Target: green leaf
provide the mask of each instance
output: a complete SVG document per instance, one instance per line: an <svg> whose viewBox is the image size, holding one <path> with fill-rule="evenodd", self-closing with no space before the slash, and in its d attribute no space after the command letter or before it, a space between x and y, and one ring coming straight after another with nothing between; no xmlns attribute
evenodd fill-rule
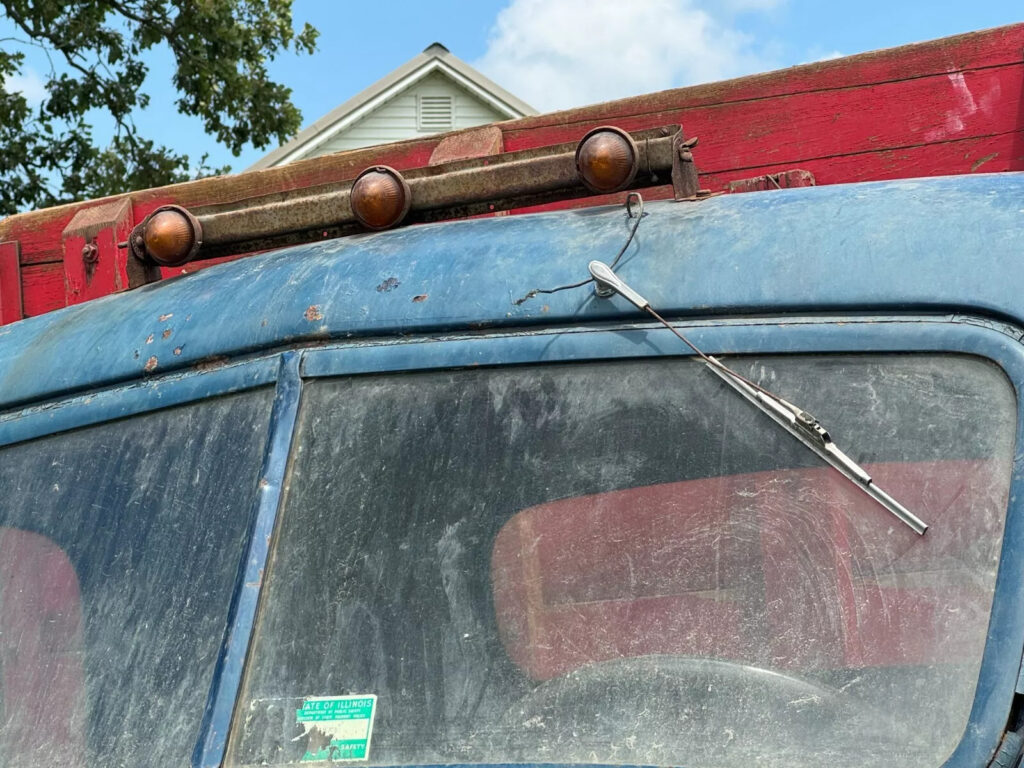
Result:
<svg viewBox="0 0 1024 768"><path fill-rule="evenodd" d="M142 55L161 46L175 58L174 99L161 95L160 104L174 102L180 112L200 118L210 136L237 155L250 143L260 148L289 139L301 125L301 115L291 102L291 89L271 80L265 65L281 52L313 53L319 33L307 23L296 33L292 17L292 0L29 0L0 0L0 16L27 46L44 48L53 63L42 104L30 105L23 94L4 90L11 77L26 74L25 53L9 42L0 53L0 214L155 186L227 172L229 168L210 168L205 155L196 165L170 148L158 145L138 132L133 117L151 101L141 89L149 72ZM113 121L115 140L103 149L93 144L91 119L98 114Z"/></svg>

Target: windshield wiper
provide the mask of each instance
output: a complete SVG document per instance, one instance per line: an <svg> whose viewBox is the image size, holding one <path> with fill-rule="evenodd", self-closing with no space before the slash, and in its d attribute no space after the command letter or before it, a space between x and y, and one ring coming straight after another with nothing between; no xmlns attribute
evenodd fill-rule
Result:
<svg viewBox="0 0 1024 768"><path fill-rule="evenodd" d="M861 490L917 533L922 535L929 526L875 484L869 474L838 447L822 424L808 412L777 396L731 369L712 356L704 353L653 309L648 301L619 278L608 265L596 260L589 263L588 269L595 283L598 295L606 297L617 293L642 311L647 312L690 347L712 371L747 400L765 413L777 423Z"/></svg>

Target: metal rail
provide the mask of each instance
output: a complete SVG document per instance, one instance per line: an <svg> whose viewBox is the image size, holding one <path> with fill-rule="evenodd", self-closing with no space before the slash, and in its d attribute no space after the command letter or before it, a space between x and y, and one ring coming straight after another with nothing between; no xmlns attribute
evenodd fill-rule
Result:
<svg viewBox="0 0 1024 768"><path fill-rule="evenodd" d="M477 157L395 173L409 190L408 213L400 222L404 224L456 218L594 195L586 185L577 166L578 142L527 150ZM157 210L134 228L126 243L136 260L137 274L141 282L150 282L156 274L151 265L161 262L146 250L146 226L160 210L173 209L189 219L194 235L193 246L181 262L238 254L365 231L353 209L353 181L318 189L279 193L234 205L198 207L188 210L173 206ZM692 151L696 139L685 140L679 125L629 133L608 127L633 140L634 156L633 176L619 191L671 183L676 200L696 199L700 192Z"/></svg>

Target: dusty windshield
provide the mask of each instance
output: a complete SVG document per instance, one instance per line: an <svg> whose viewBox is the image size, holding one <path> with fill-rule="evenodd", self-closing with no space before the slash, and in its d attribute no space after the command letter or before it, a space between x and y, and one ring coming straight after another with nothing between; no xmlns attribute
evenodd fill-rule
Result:
<svg viewBox="0 0 1024 768"><path fill-rule="evenodd" d="M951 753L966 726L985 642L1008 494L1016 414L1012 386L995 366L968 356L797 356L731 360L733 367L823 417L851 454L894 496L932 525L925 536L916 535L691 359L667 359L313 380L304 393L297 454L230 749L230 765L276 765L319 760L361 760L371 764L510 763L692 764L698 766L939 764Z"/></svg>

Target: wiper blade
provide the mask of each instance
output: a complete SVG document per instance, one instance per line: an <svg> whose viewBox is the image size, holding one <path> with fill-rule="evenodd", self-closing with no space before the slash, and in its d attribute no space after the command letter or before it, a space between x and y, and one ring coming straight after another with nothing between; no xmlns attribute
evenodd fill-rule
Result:
<svg viewBox="0 0 1024 768"><path fill-rule="evenodd" d="M749 401L788 431L801 442L918 534L923 534L929 526L875 484L869 474L838 447L818 420L805 411L784 400L753 388L710 355L715 364L707 363L710 369Z"/></svg>
<svg viewBox="0 0 1024 768"><path fill-rule="evenodd" d="M591 261L588 268L596 284L599 295L606 296L617 293L641 310L650 314L691 348L711 370L747 400L761 410L813 452L829 464L863 492L920 535L927 531L928 525L875 484L869 474L837 446L826 429L811 414L768 391L729 368L716 358L704 353L656 312L647 300L619 278L609 266L599 261Z"/></svg>

